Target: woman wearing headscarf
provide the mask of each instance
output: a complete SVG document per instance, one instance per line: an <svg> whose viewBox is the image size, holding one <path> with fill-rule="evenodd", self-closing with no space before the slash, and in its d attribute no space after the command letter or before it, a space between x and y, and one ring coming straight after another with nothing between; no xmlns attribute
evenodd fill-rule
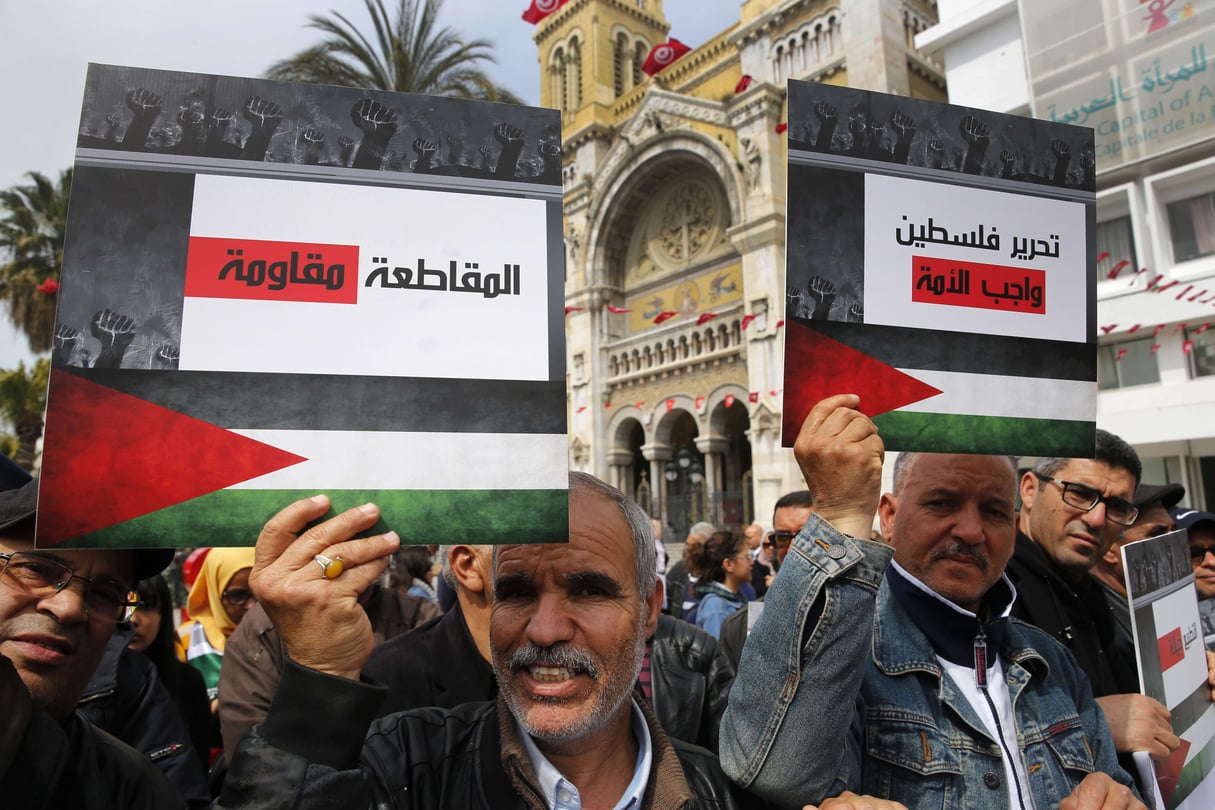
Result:
<svg viewBox="0 0 1215 810"><path fill-rule="evenodd" d="M187 610L190 620L183 623L178 632L178 656L202 671L214 712L216 705L220 667L226 642L247 611L256 601L250 589L248 580L254 561L254 549L250 547L238 548L213 548L208 554L190 591L187 602Z"/></svg>

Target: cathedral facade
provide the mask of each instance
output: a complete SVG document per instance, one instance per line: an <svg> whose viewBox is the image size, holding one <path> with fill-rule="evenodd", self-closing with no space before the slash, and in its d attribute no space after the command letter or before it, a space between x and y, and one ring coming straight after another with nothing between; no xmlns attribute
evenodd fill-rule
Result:
<svg viewBox="0 0 1215 810"><path fill-rule="evenodd" d="M660 0L570 0L539 23L535 35L542 74L541 104L562 111L566 273L565 280L570 463L631 493L681 541L691 523L705 519L723 528L770 521L774 503L784 492L805 487L790 450L780 446L784 306L786 81L791 77L944 101L945 89L942 67L914 49L914 36L936 22L935 0L745 0L737 22L651 77L641 69L652 48L671 35Z"/></svg>

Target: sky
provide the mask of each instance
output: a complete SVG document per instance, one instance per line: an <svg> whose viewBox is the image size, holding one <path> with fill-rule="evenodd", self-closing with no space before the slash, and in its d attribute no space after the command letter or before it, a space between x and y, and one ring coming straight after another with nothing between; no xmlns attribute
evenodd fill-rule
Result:
<svg viewBox="0 0 1215 810"><path fill-rule="evenodd" d="M317 42L319 34L305 27L308 15L338 11L362 29L369 20L362 0L81 0L51 0L44 2L7 2L0 4L0 98L8 112L0 132L0 189L24 182L25 172L38 171L53 177L72 163L86 68L89 62L239 76L260 76L270 64ZM442 22L465 37L490 40L498 64L483 67L528 104L538 104L540 74L533 27L520 18L529 0L444 0ZM737 21L742 0L663 0L671 35L695 48ZM0 369L14 368L19 361L32 362L24 337L14 333L5 313L0 310Z"/></svg>

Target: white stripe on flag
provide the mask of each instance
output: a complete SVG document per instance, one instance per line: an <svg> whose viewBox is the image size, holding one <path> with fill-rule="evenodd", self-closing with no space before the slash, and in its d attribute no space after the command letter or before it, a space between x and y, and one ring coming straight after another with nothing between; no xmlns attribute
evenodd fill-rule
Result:
<svg viewBox="0 0 1215 810"><path fill-rule="evenodd" d="M941 390L943 393L901 408L907 412L1026 418L1056 419L1090 422L1094 420L1097 382L1077 381L914 369L898 369L903 372Z"/></svg>
<svg viewBox="0 0 1215 810"><path fill-rule="evenodd" d="M408 489L429 490L492 489L510 490L561 489L568 487L568 446L566 434L441 433L365 431L234 430L241 435L305 457L309 460L235 485L230 489Z"/></svg>

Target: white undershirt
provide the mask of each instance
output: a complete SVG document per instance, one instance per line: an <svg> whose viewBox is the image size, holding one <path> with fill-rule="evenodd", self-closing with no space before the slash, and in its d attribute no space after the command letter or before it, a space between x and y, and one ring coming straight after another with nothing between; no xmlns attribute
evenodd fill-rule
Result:
<svg viewBox="0 0 1215 810"><path fill-rule="evenodd" d="M1015 783L1020 783L1025 810L1035 810L1017 738L1016 722L1013 714L1008 686L1003 673L1002 658L996 650L987 671L987 694L999 715L999 727L1004 733L999 735L991 708L976 684L975 667L952 663L940 655L936 656L946 676L951 679L976 712L994 741L1003 738L1004 749L1012 753L1012 758L1002 755L1005 773L1005 780L1012 809L1021 807ZM892 560L892 564L908 582L954 611L978 621L976 614L966 610L936 593Z"/></svg>

